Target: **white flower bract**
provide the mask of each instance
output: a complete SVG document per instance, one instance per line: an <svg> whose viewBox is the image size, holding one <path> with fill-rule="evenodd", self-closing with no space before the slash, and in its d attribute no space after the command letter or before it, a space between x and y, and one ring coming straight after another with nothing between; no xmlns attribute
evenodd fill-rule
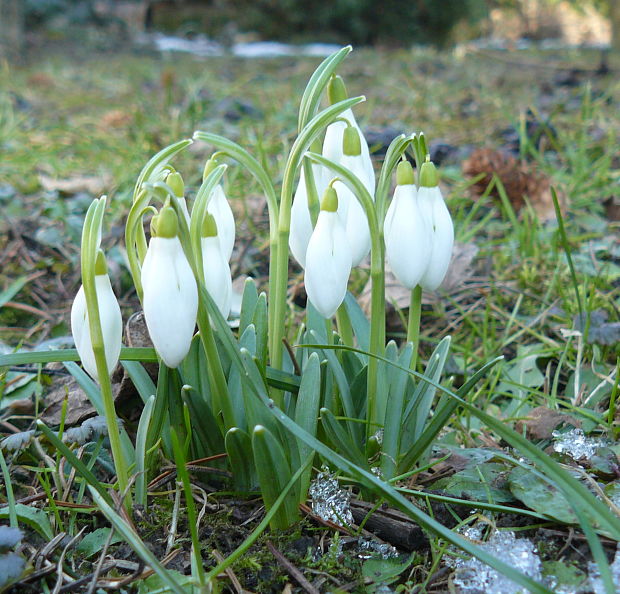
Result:
<svg viewBox="0 0 620 594"><path fill-rule="evenodd" d="M121 311L111 286L108 274L95 275L95 285L107 367L110 375L117 365L121 349L122 335L122 320ZM74 300L71 311L71 328L76 348L84 368L94 379L98 381L98 376L91 338L88 313L86 303L86 298L83 286L81 286Z"/></svg>
<svg viewBox="0 0 620 594"><path fill-rule="evenodd" d="M289 240L289 246L292 254L302 268L305 268L306 258L306 253L309 241L313 231L311 216L309 211L308 196L305 179L304 168L302 167L298 186L295 193L291 209L291 216ZM312 164L312 169L317 195L321 196L327 184L322 166L316 164Z"/></svg>
<svg viewBox="0 0 620 594"><path fill-rule="evenodd" d="M227 319L230 312L232 296L232 281L230 267L227 260L224 256L220 243L217 236L201 237L201 244L205 287L216 304L224 319Z"/></svg>
<svg viewBox="0 0 620 594"><path fill-rule="evenodd" d="M431 235L431 253L429 263L419 283L425 291L434 291L439 287L445 278L451 259L454 239L454 232L452 219L445 203L441 192L438 186L431 187L420 187L418 194L419 207L428 224Z"/></svg>
<svg viewBox="0 0 620 594"><path fill-rule="evenodd" d="M432 238L429 226L418 205L418 199L415 184L396 185L393 199L388 209L384 224L384 233L387 262L401 284L409 289L415 288L425 274L431 262Z"/></svg>
<svg viewBox="0 0 620 594"><path fill-rule="evenodd" d="M336 212L321 210L318 217L316 226L309 242L306 257L305 282L306 292L311 303L323 317L328 318L332 317L344 299L347 289L348 280L352 263L351 252L347 238L339 216Z"/></svg>
<svg viewBox="0 0 620 594"><path fill-rule="evenodd" d="M150 336L156 350L167 366L173 368L177 367L189 351L195 327L198 303L197 284L178 237L152 237L143 263L141 276L143 289L143 306L145 319Z"/></svg>
<svg viewBox="0 0 620 594"><path fill-rule="evenodd" d="M218 239L222 248L222 252L227 262L230 261L235 241L235 225L234 216L223 189L219 183L213 191L207 205L207 211L212 214L216 222L218 231Z"/></svg>

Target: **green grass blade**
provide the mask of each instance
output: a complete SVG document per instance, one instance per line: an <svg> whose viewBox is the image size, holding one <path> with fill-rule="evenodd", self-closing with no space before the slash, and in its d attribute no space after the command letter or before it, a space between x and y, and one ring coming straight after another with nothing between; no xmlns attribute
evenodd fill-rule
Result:
<svg viewBox="0 0 620 594"><path fill-rule="evenodd" d="M146 457L147 444L157 441L149 437L149 433L155 401L155 395L153 394L147 399L143 410L141 414L136 437L135 474L136 472L135 489L135 502L146 507L147 503L147 481L148 469L145 467L147 462Z"/></svg>
<svg viewBox="0 0 620 594"><path fill-rule="evenodd" d="M149 567L153 569L170 590L176 594L188 594L186 590L180 585L175 580L164 566L160 562L127 522L116 512L111 504L103 497L99 491L89 485L89 490L94 501L102 512L110 522L116 531L121 535L134 551Z"/></svg>

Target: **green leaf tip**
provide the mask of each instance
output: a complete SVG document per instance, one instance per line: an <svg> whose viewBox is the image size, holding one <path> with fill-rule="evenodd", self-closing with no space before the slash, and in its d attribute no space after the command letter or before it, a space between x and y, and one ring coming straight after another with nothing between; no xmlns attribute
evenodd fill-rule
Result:
<svg viewBox="0 0 620 594"><path fill-rule="evenodd" d="M211 157L206 163L204 168L203 175L203 181L205 181L209 174L218 166L218 162L216 158L215 157Z"/></svg>

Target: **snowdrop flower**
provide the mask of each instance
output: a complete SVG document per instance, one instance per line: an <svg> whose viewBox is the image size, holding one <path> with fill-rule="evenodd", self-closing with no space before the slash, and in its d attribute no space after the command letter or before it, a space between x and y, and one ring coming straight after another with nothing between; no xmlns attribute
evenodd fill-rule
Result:
<svg viewBox="0 0 620 594"><path fill-rule="evenodd" d="M432 238L429 226L418 205L418 198L413 169L408 161L404 160L399 163L397 170L397 184L392 201L388 209L384 224L384 232L387 262L401 284L410 289L416 288L428 267L431 260L431 242Z"/></svg>
<svg viewBox="0 0 620 594"><path fill-rule="evenodd" d="M369 253L371 245L370 231L365 211L360 202L346 184L337 180L334 185L339 200L338 213L344 226L347 238L350 246L353 266L357 266ZM343 137L343 155L340 163L360 179L372 197L374 194L374 178L370 186L364 170L364 165L362 160L360 135L355 127L349 125L345 130Z"/></svg>
<svg viewBox="0 0 620 594"><path fill-rule="evenodd" d="M305 282L306 292L311 303L324 318L331 318L341 304L346 294L348 280L352 264L351 252L344 228L337 212L338 206L338 197L335 189L328 187L323 198L316 226L309 241L306 257Z"/></svg>
<svg viewBox="0 0 620 594"><path fill-rule="evenodd" d="M215 302L223 317L227 319L230 312L232 296L232 279L228 260L224 255L218 235L217 225L214 216L207 211L201 231L201 245L205 286L210 295Z"/></svg>
<svg viewBox="0 0 620 594"><path fill-rule="evenodd" d="M233 213L225 194L221 184L218 184L213 191L207 203L207 211L213 215L216 223L218 232L217 236L222 249L222 253L229 263L235 242L235 223ZM204 170L203 179L219 164L212 158L208 160Z"/></svg>
<svg viewBox="0 0 620 594"><path fill-rule="evenodd" d="M122 319L120 309L110 283L104 253L99 249L95 266L95 285L100 321L103 337L105 356L108 371L110 375L118 363L121 347L122 333ZM74 300L71 311L71 328L76 348L84 368L94 379L98 381L98 376L96 363L92 345L86 299L83 286L81 286Z"/></svg>
<svg viewBox="0 0 620 594"><path fill-rule="evenodd" d="M175 171L173 171L167 175L165 182L174 192L183 213L188 226L190 225L190 215L184 195L185 187L181 174Z"/></svg>
<svg viewBox="0 0 620 594"><path fill-rule="evenodd" d="M151 239L142 267L141 277L143 288L143 310L149 334L156 350L167 366L173 368L178 366L189 350L195 327L198 303L198 296L196 282L178 236L178 218L172 206L166 205L161 210L155 222L152 226L156 233Z"/></svg>
<svg viewBox="0 0 620 594"><path fill-rule="evenodd" d="M440 286L447 272L450 263L454 238L453 223L438 185L438 175L433 163L427 160L420 169L420 187L418 193L419 207L429 226L431 237L431 253L429 263L419 283L425 291L434 291Z"/></svg>
<svg viewBox="0 0 620 594"><path fill-rule="evenodd" d="M356 129L362 141L360 147L361 155L359 159L361 165L360 170L364 172L357 175L369 190L370 194L374 196L375 182L375 175L367 143L350 107L340 115L338 120L327 127L322 152L323 156L338 163L347 166L343 162L343 139L346 129L350 126ZM328 97L331 105L348 98L344 82L340 76L333 76L328 85Z"/></svg>
<svg viewBox="0 0 620 594"><path fill-rule="evenodd" d="M292 254L302 268L305 268L306 260L306 253L309 241L313 231L312 221L309 209L308 195L304 169L302 166L298 187L295 193L291 209L291 216L289 240L289 246ZM327 184L326 175L322 166L314 163L311 164L316 191L319 196L322 194Z"/></svg>

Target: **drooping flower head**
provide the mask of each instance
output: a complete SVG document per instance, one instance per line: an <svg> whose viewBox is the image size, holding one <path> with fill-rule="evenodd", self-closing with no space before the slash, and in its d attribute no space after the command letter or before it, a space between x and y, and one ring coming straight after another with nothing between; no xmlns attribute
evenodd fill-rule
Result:
<svg viewBox="0 0 620 594"><path fill-rule="evenodd" d="M434 164L427 160L420 169L420 187L418 193L419 206L422 214L426 219L431 233L431 252L429 264L419 283L425 291L435 291L443 281L447 272L451 258L454 239L453 222L438 185L438 175Z"/></svg>
<svg viewBox="0 0 620 594"><path fill-rule="evenodd" d="M207 212L205 216L201 230L201 246L205 287L216 304L222 315L226 319L230 313L232 294L232 282L229 264L223 253L221 244L219 240L216 220L212 214Z"/></svg>
<svg viewBox="0 0 620 594"><path fill-rule="evenodd" d="M309 242L306 256L305 285L308 298L312 304L323 317L331 318L343 301L345 296L352 263L351 252L344 228L337 212L338 208L338 196L335 189L330 186L325 191L316 225Z"/></svg>
<svg viewBox="0 0 620 594"><path fill-rule="evenodd" d="M234 216L221 184L217 184L208 200L207 211L213 215L216 223L218 232L217 235L221 246L222 254L229 263L233 250L236 235ZM210 172L218 166L216 158L211 158L206 163L202 179L206 179Z"/></svg>
<svg viewBox="0 0 620 594"><path fill-rule="evenodd" d="M353 266L357 266L369 253L371 245L370 231L365 211L358 199L345 183L337 181L333 183L339 199L338 213L344 226L351 251ZM361 139L358 130L352 126L347 126L344 131L342 142L342 157L340 163L360 179L370 194L374 198L374 177L370 184L363 160Z"/></svg>
<svg viewBox="0 0 620 594"><path fill-rule="evenodd" d="M142 267L141 277L143 289L143 306L145 319L150 336L156 350L166 365L172 368L177 367L189 351L196 323L198 296L196 281L178 236L178 221L176 213L170 205L166 203L151 226L156 235L151 237L146 255Z"/></svg>
<svg viewBox="0 0 620 594"><path fill-rule="evenodd" d="M300 179L292 202L289 241L289 246L292 254L302 268L305 268L307 247L313 230L312 217L310 211L309 195L311 190L310 184L313 183L317 198L322 195L328 183L328 173L323 166L312 162L311 168L313 180L306 179L305 167L301 167Z"/></svg>
<svg viewBox="0 0 620 594"><path fill-rule="evenodd" d="M414 171L408 161L404 160L399 163L397 170L397 185L384 222L384 233L387 262L397 278L406 288L413 289L419 284L431 261L432 239L430 227L418 204L418 194L415 183Z"/></svg>
<svg viewBox="0 0 620 594"><path fill-rule="evenodd" d="M95 267L95 287L104 346L106 363L110 375L118 363L121 348L122 336L122 318L120 308L113 291L107 271L106 261L103 252L100 248L97 252ZM76 348L84 368L94 379L98 381L98 373L92 344L88 312L84 287L81 286L74 300L71 311L71 328Z"/></svg>
<svg viewBox="0 0 620 594"><path fill-rule="evenodd" d="M357 130L360 140L360 155L361 169L365 172L359 177L369 190L370 194L374 196L375 178L372 162L370 157L368 145L351 109L344 110L338 119L327 127L322 152L323 156L337 163L343 164L342 159L344 154L343 147L343 138L346 130L350 125ZM339 76L333 76L329 81L327 90L329 102L333 104L348 98L343 79Z"/></svg>

